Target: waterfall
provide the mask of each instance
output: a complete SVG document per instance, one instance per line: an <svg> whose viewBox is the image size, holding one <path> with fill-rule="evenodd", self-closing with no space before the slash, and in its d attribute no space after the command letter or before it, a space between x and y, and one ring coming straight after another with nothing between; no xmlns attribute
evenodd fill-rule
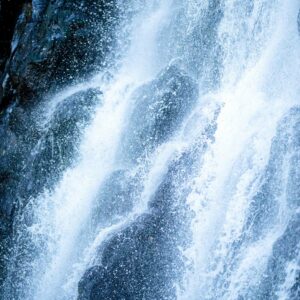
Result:
<svg viewBox="0 0 300 300"><path fill-rule="evenodd" d="M14 221L13 245L8 262L8 273L3 290L3 299L47 300L92 299L198 299L297 299L300 295L300 171L300 37L297 20L300 7L298 0L171 0L153 1L131 0L126 3L117 2L123 15L116 29L117 42L111 50L115 59L83 83L74 84L47 98L33 110L28 136L39 131L40 137L31 149L26 164L30 170L22 179L18 187L25 195ZM23 186L31 185L31 176L38 180L27 195Z"/></svg>

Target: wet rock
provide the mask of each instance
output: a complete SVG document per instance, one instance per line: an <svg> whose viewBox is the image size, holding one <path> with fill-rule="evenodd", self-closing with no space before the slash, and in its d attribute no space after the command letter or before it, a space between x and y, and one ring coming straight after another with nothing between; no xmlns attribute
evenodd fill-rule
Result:
<svg viewBox="0 0 300 300"><path fill-rule="evenodd" d="M134 93L133 97L135 104L131 117L131 121L126 132L123 143L123 153L127 153L128 159L134 161L143 155L148 154L157 146L166 141L180 126L184 118L191 110L197 99L198 93L198 88L195 82L186 74L175 65L171 65L161 72L156 79L140 88Z"/></svg>
<svg viewBox="0 0 300 300"><path fill-rule="evenodd" d="M203 132L191 147L173 159L170 163L166 172L156 190L149 198L147 211L142 213L123 228L113 234L104 242L100 246L98 250L98 259L94 260L95 265L86 271L78 284L78 300L94 300L107 299L111 300L128 299L143 299L147 300L160 299L176 299L176 284L180 284L182 278L185 262L182 252L189 244L190 228L190 221L193 215L186 201L189 190L186 184L198 169L195 165L206 151L208 142L213 140L216 128L216 120L220 110L217 109L213 118L203 128ZM121 195L124 190L124 197L128 197L127 193L128 181L124 180L124 171L112 175L111 179L118 181L113 183L108 190L107 197L116 201L114 192L109 196L110 188L116 186L117 195ZM147 91L149 87L153 88L154 96L146 94L149 98L140 108L150 106L151 98L159 102L164 95L168 104L170 94L164 89L158 89L159 82L155 81L143 87ZM171 76L167 82L170 89L179 86L186 86L181 80L177 81ZM184 95L197 95L196 88L192 85L195 89L186 93L182 90L179 94L188 102ZM134 201L144 201L137 192L134 196ZM155 117L152 121L151 133L155 132ZM175 67L175 73L181 78L182 73ZM176 116L177 111L174 116L180 124L181 116ZM164 140L170 137L170 133L165 132ZM189 107L183 109L182 115L188 112ZM190 104L194 104L195 98L192 98ZM165 87L166 82L162 80L161 84ZM139 125L142 126L141 122L146 120L141 118ZM163 134L163 127L159 135ZM147 117L151 116L148 110ZM120 188L124 183L125 187ZM190 82L190 78L185 79ZM160 74L160 78L164 76Z"/></svg>
<svg viewBox="0 0 300 300"><path fill-rule="evenodd" d="M164 212L164 216L152 213L142 216L126 229L116 235L106 244L102 255L101 266L94 267L86 272L79 284L79 299L174 299L175 295L175 291L172 287L172 280L182 264L178 258L180 254L174 239L174 231L179 228L173 227L174 223L171 218L172 213L168 213ZM168 193L168 187L165 185L163 193ZM176 217L176 213L172 217Z"/></svg>
<svg viewBox="0 0 300 300"><path fill-rule="evenodd" d="M170 165L167 173L149 203L149 207L146 213L141 215L124 229L116 233L102 245L99 254L100 259L99 264L87 270L79 283L78 290L80 300L121 299L176 299L175 283L179 281L183 271L184 261L181 250L188 244L189 221L191 213L184 200L186 195L184 191L180 195L176 195L177 181L179 177L183 183L191 172L192 161L197 155L192 151L184 154ZM197 153L201 154L200 147Z"/></svg>
<svg viewBox="0 0 300 300"><path fill-rule="evenodd" d="M13 232L13 223L17 214L21 214L28 201L29 196L35 196L45 187L51 187L61 171L71 164L73 156L76 152L82 128L88 124L94 107L99 99L99 91L90 89L73 95L58 105L48 125L43 128L37 124L39 117L35 108L39 105L47 106L46 102L41 103L44 95L58 90L76 80L84 80L93 72L113 62L114 56L112 49L115 42L114 37L119 11L115 0L107 1L83 0L68 1L60 0L26 0L22 1L2 0L0 6L0 115L0 234L0 287L5 276L5 261L7 257L8 243Z"/></svg>
<svg viewBox="0 0 300 300"><path fill-rule="evenodd" d="M38 141L30 151L30 155L27 158L24 178L23 183L25 189L22 193L33 196L40 192L42 188L49 188L57 181L63 170L70 166L77 152L82 130L89 122L93 115L93 110L100 100L101 91L94 89L86 89L88 90L78 92L70 96L57 105L53 114L50 118L49 122L41 132L41 136Z"/></svg>
<svg viewBox="0 0 300 300"><path fill-rule="evenodd" d="M91 0L77 1L64 1L60 0L52 1L28 1L23 7L22 13L18 20L14 34L10 58L7 64L0 83L4 86L1 104L2 109L17 100L22 104L30 105L37 102L43 95L51 90L55 90L79 78L83 80L91 73L112 61L113 57L105 58L106 54L112 53L111 48L114 42L114 32L113 28L117 22L117 7L115 1L95 1Z"/></svg>
<svg viewBox="0 0 300 300"><path fill-rule="evenodd" d="M259 191L257 193L253 198L250 207L249 221L247 223L247 228L251 228L251 239L259 239L268 228L268 224L273 224L273 220L277 217L279 208L279 202L278 200L281 195L286 194L289 207L295 207L299 206L299 202L298 198L300 190L300 187L297 179L300 175L296 166L299 164L300 148L300 107L293 107L281 121L278 126L276 135L272 142L269 161L264 173ZM282 177L288 166L289 170L287 190L286 191ZM249 231L246 228L244 232Z"/></svg>
<svg viewBox="0 0 300 300"><path fill-rule="evenodd" d="M10 55L11 47L11 42L17 20L22 8L25 1L19 0L2 0L0 4L0 61L0 78L4 69L6 61Z"/></svg>
<svg viewBox="0 0 300 300"><path fill-rule="evenodd" d="M299 245L300 227L300 216L299 212L300 206L300 130L300 107L294 107L289 112L287 116L282 121L278 130L278 135L284 136L285 152L284 151L285 159L285 167L288 171L287 178L287 186L285 192L287 206L289 207L292 215L287 226L285 231L273 246L272 254L269 260L267 269L265 273L264 279L261 284L260 289L266 298L276 298L279 286L283 284L286 278L287 266L289 264L297 263L300 253ZM300 295L300 290L299 281L294 277L295 284L289 292L289 299L298 299Z"/></svg>
<svg viewBox="0 0 300 300"><path fill-rule="evenodd" d="M91 295L97 293L97 291L93 291L98 282L98 287L101 291L101 297L103 297L103 299L111 299L110 296L112 291L109 289L111 288L109 283L105 280L108 276L108 273L105 267L97 266L93 266L95 267L90 268L85 274L84 278L80 281L79 286L79 299L85 300L86 299L91 299ZM99 282L101 282L101 286L99 286Z"/></svg>
<svg viewBox="0 0 300 300"><path fill-rule="evenodd" d="M266 270L262 281L260 285L258 294L260 295L261 299L279 299L278 294L280 285L283 285L287 276L286 272L288 271L287 265L290 263L293 264L297 264L300 251L299 250L300 222L300 216L298 212L291 219L285 231L282 236L278 239L276 243L274 244L272 254L269 259L268 265ZM295 283L288 292L288 299L294 300L299 299L300 293L300 284L297 278L291 278ZM299 272L296 272L295 276L299 276Z"/></svg>
<svg viewBox="0 0 300 300"><path fill-rule="evenodd" d="M99 193L97 196L96 204L93 210L93 227L97 228L99 226L108 226L117 220L122 218L132 209L133 205L133 201L134 197L137 192L138 188L138 178L133 177L128 170L119 169L113 172L108 177L101 186Z"/></svg>
<svg viewBox="0 0 300 300"><path fill-rule="evenodd" d="M269 161L264 174L260 190L254 197L250 207L250 211L249 220L246 227L243 232L247 232L247 240L259 240L265 238L265 233L272 229L267 227L281 219L280 214L281 213L280 202L285 201L285 204L289 209L290 214L289 221L283 233L274 244L272 250L267 266L255 295L259 299L278 299L279 288L283 285L287 275L287 265L298 260L300 254L299 247L300 223L299 213L300 205L300 171L299 167L300 161L300 108L297 106L292 108L280 122L278 126L277 131L272 143ZM298 299L300 294L299 285L297 281L289 292L289 299Z"/></svg>
<svg viewBox="0 0 300 300"><path fill-rule="evenodd" d="M185 58L179 64L197 79L203 93L212 89L216 89L220 84L220 80L222 71L220 67L222 64L222 50L218 42L218 29L223 16L224 6L223 2L218 0L207 1L206 7L201 10L201 18L193 20L193 27L190 27L190 23L186 19L188 13L186 8L188 7L184 1L175 1L171 8L173 12L168 25L161 29L164 31L160 35L164 37L160 42L160 51L162 57L168 57L169 61L175 58ZM183 43L175 43L173 42L180 39ZM245 6L251 5L251 1L248 1Z"/></svg>
<svg viewBox="0 0 300 300"><path fill-rule="evenodd" d="M0 235L1 237L5 237L8 232L10 231L13 218L13 210L16 204L17 197L16 193L16 189L18 184L19 175L21 171L21 165L20 160L22 157L23 143L17 139L17 135L12 131L2 124L0 124L0 137L1 141L0 148L0 214L0 223L2 223Z"/></svg>
<svg viewBox="0 0 300 300"><path fill-rule="evenodd" d="M49 118L48 123L42 128L35 123L38 119L37 110L30 110L17 106L13 108L5 114L0 125L0 139L4 142L0 144L0 242L0 285L5 275L5 264L8 257L7 252L9 248L8 244L11 239L13 232L13 226L17 214L21 214L23 209L27 204L30 197L35 197L41 192L43 188L51 188L60 175L63 170L71 165L74 156L77 152L77 147L81 136L82 130L89 122L93 115L93 108L99 103L101 94L99 90L93 89L88 89L76 93L62 100L56 107L53 113Z"/></svg>

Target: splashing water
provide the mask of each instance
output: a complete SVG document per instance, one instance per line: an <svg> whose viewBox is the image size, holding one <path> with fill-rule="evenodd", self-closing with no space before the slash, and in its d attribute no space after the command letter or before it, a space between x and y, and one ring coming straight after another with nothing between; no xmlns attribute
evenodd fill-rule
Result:
<svg viewBox="0 0 300 300"><path fill-rule="evenodd" d="M121 41L119 66L103 71L88 82L70 88L55 96L43 110L43 118L36 123L46 132L51 130L57 111L74 95L92 89L97 91L96 104L81 113L89 115L90 120L76 128L81 133L74 151L70 154L71 162L65 169L59 169L62 159L56 168L57 175L53 187L45 187L36 195L32 195L15 222L17 230L9 275L6 282L5 297L14 294L14 299L191 299L297 299L299 292L300 219L299 215L300 111L300 38L296 20L300 9L298 0L244 0L194 0L178 1L164 0L146 4L142 1L133 1L130 5L135 14L128 25L119 28L119 38L125 39L124 31L130 29L127 40Z"/></svg>

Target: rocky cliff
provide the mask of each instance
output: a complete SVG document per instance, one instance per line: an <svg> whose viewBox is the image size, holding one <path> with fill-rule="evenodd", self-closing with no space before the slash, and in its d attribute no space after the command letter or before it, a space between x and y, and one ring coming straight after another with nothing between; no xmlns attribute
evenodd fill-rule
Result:
<svg viewBox="0 0 300 300"><path fill-rule="evenodd" d="M58 167L58 157L65 156L74 149L67 137L74 139L77 132L73 122L82 121L76 112L89 107L94 103L98 91L88 90L75 95L59 108L57 114L64 114L63 124L58 122L52 132L46 134L37 128L34 122L33 109L46 97L73 83L85 80L96 71L109 64L115 59L110 49L114 46L115 40L113 27L117 24L118 9L114 0L110 1L78 0L71 1L57 0L2 0L0 6L0 139L0 266L0 283L5 276L5 261L14 229L14 217L26 204L27 199L34 189L36 193L47 184L47 179ZM49 139L60 139L56 154L49 159ZM41 157L32 157L32 152L42 138L43 149ZM33 168L33 163L28 162L39 159L38 170ZM77 105L67 105L71 102ZM64 165L68 164L67 158Z"/></svg>

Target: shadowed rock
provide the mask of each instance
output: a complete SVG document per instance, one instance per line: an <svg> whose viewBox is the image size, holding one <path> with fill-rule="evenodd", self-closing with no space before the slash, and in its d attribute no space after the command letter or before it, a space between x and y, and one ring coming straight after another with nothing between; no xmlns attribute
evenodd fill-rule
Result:
<svg viewBox="0 0 300 300"><path fill-rule="evenodd" d="M185 116L190 112L198 98L198 87L191 77L190 77L177 67L175 65L171 65L161 72L156 79L140 88L133 94L134 108L131 115L129 124L123 142L122 148L123 156L126 156L129 161L135 161L142 156L150 153L156 147L164 142L176 132L180 127Z"/></svg>
<svg viewBox="0 0 300 300"><path fill-rule="evenodd" d="M300 167L300 107L294 107L289 112L285 118L280 122L275 139L273 140L270 161L266 171L276 179L277 174L281 174L280 180L285 183L283 176L287 169L287 180L286 189L282 188L279 181L277 189L273 188L268 190L268 198L274 203L268 204L275 208L276 215L280 213L278 205L281 194L285 194L286 204L290 210L291 216L285 230L280 238L274 244L263 279L259 287L258 293L262 299L277 299L280 285L283 285L287 277L287 268L288 264L298 264L300 252L299 246L300 226ZM295 300L300 298L300 288L299 279L300 273L296 270L295 277L295 283L288 292L288 299ZM256 226L266 227L266 225L260 221ZM262 203L267 202L263 198ZM264 213L270 213L269 209ZM274 168L270 169L271 165Z"/></svg>
<svg viewBox="0 0 300 300"><path fill-rule="evenodd" d="M179 247L185 244L181 241L182 236L186 234L188 222L184 223L186 220L187 209L176 197L174 193L175 186L173 184L174 176L178 176L179 168L182 164L178 162L178 165L175 164L171 166L164 180L151 200L149 212L139 217L130 225L122 231L116 234L108 241L103 246L103 251L99 254L101 258L101 264L90 269L84 275L79 284L79 299L83 300L118 299L175 299L174 281L183 269L183 259Z"/></svg>
<svg viewBox="0 0 300 300"><path fill-rule="evenodd" d="M186 184L193 175L195 165L206 150L207 142L213 139L216 126L215 120L204 128L203 134L192 147L171 162L161 182L149 200L147 212L139 216L124 228L117 232L101 245L98 254L98 263L95 261L95 266L87 270L78 284L79 300L96 300L105 299L109 300L130 299L160 300L167 299L176 299L176 284L180 284L184 268L185 262L182 251L189 244L191 212L186 202L186 198L189 190ZM136 202L144 200L137 197ZM111 197L115 197L113 192Z"/></svg>
<svg viewBox="0 0 300 300"><path fill-rule="evenodd" d="M35 122L37 117L36 112L26 113L22 108L18 107L12 110L4 123L0 124L0 138L5 142L0 144L0 152L1 156L0 165L0 233L1 237L0 244L0 266L3 270L0 274L0 284L5 276L4 266L9 255L5 254L8 248L14 249L8 246L12 238L18 238L12 236L13 228L17 228L17 216L22 214L22 210L27 204L30 197L35 197L45 188L51 188L60 177L62 172L71 165L79 143L83 128L88 124L93 114L93 109L99 102L100 91L93 89L87 89L87 90L76 93L65 99L57 106L45 128L41 129ZM24 240L23 245L25 250L26 241ZM18 257L19 264L22 260ZM17 263L12 261L9 263Z"/></svg>
<svg viewBox="0 0 300 300"><path fill-rule="evenodd" d="M100 187L95 206L93 208L93 225L96 229L99 226L108 226L117 220L121 219L123 217L129 212L130 212L133 206L133 199L138 189L139 184L138 179L131 176L129 171L121 169L116 171L112 172Z"/></svg>
<svg viewBox="0 0 300 300"><path fill-rule="evenodd" d="M115 42L115 27L118 21L118 10L115 0L105 1L97 1L91 0L77 1L47 0L43 1L27 1L18 20L13 36L11 53L2 77L0 81L4 88L0 102L0 110L17 101L23 105L34 105L46 93L50 90L56 90L77 79L85 80L90 73L99 69L113 61L113 53L112 48Z"/></svg>

